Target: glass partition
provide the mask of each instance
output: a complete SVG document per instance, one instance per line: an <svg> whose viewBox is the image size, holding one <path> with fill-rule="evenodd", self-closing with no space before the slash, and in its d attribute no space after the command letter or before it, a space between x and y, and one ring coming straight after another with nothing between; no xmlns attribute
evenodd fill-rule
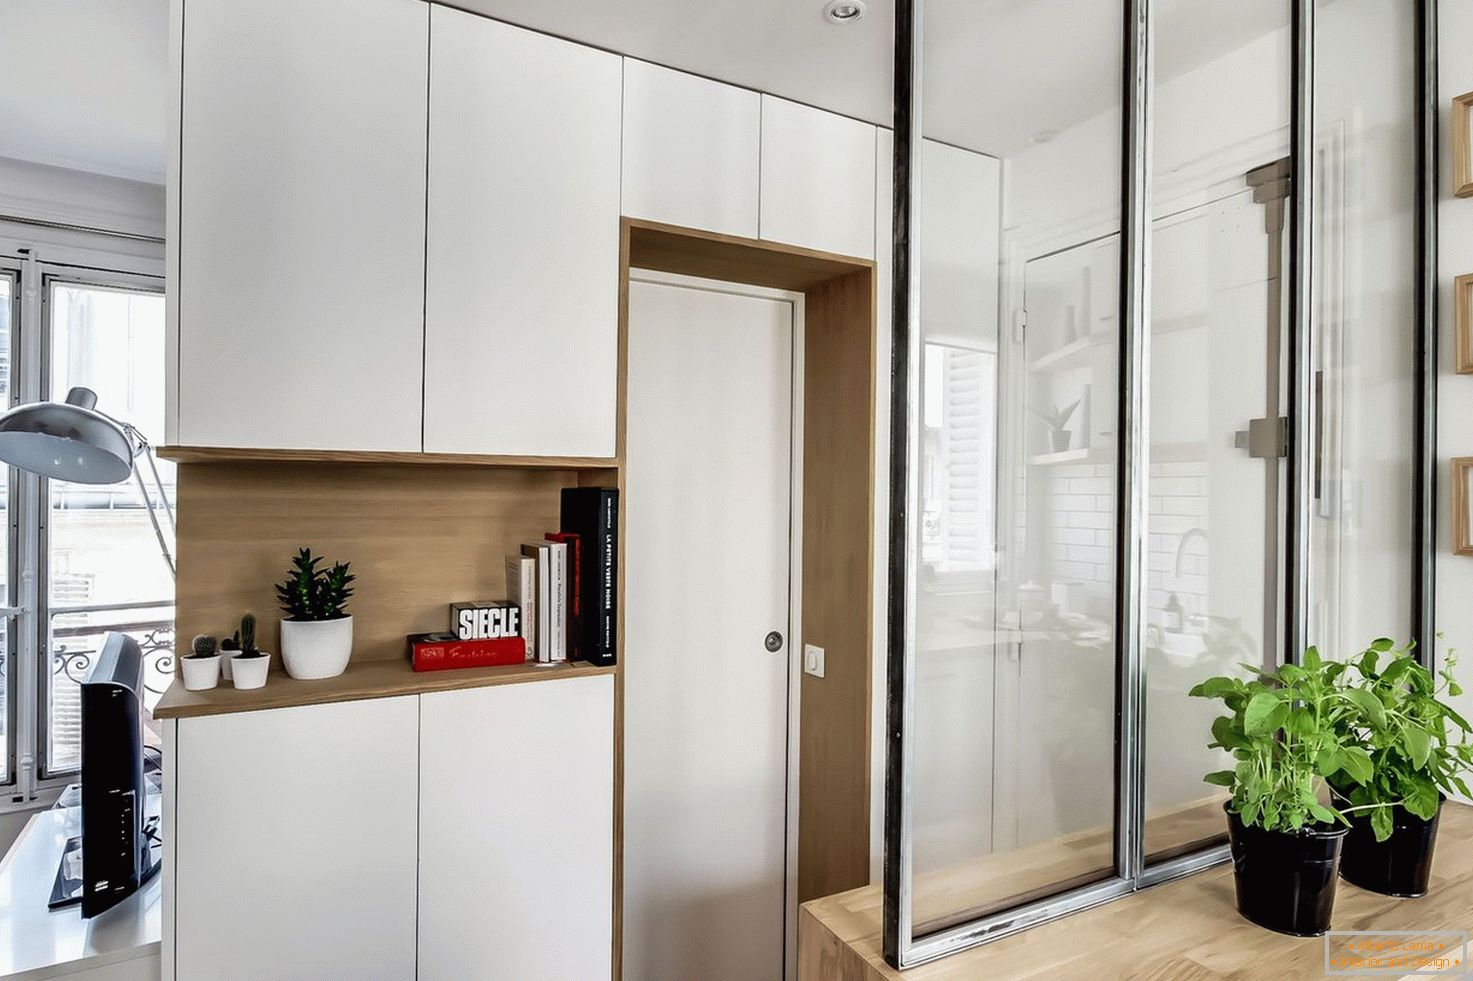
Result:
<svg viewBox="0 0 1473 981"><path fill-rule="evenodd" d="M1426 96L1415 7L1384 0L898 0L895 391L892 413L892 555L887 784L885 951L892 964L906 967L1224 860L1223 794L1200 779L1223 762L1207 745L1215 707L1186 693L1203 678L1298 656L1297 637L1338 647L1412 629L1415 510L1417 372L1429 369L1413 340L1420 323L1417 113Z"/></svg>

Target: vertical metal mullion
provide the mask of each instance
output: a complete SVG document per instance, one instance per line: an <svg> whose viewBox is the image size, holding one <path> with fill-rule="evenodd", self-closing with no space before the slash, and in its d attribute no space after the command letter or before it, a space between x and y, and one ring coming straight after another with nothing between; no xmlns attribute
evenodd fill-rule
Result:
<svg viewBox="0 0 1473 981"><path fill-rule="evenodd" d="M1421 662L1431 669L1435 663L1436 556L1438 372L1438 198L1440 187L1438 68L1438 0L1419 0L1417 4L1418 71L1417 146L1416 258L1417 320L1414 344L1414 394L1413 537L1414 549L1411 627Z"/></svg>
<svg viewBox="0 0 1473 981"><path fill-rule="evenodd" d="M1144 869L1144 787L1143 754L1145 687L1143 656L1145 553L1141 538L1146 526L1148 484L1149 314L1148 272L1149 268L1150 106L1152 38L1149 0L1128 0L1126 5L1124 83L1121 268L1118 419L1116 641L1118 664L1117 714L1116 863L1119 876L1134 882Z"/></svg>
<svg viewBox="0 0 1473 981"><path fill-rule="evenodd" d="M1285 529L1285 663L1296 663L1307 643L1314 436L1313 372L1314 368L1313 222L1315 154L1314 111L1314 43L1317 0L1295 0L1293 23L1293 92L1291 136L1293 158L1291 167L1292 227L1290 266L1291 313L1288 350L1288 395L1289 435Z"/></svg>
<svg viewBox="0 0 1473 981"><path fill-rule="evenodd" d="M891 421L889 558L883 949L887 961L896 968L907 966L913 941L913 832L910 787L912 761L915 595L919 509L919 441L912 432L918 423L920 354L918 210L921 148L922 6L921 0L898 0L895 13L894 109Z"/></svg>

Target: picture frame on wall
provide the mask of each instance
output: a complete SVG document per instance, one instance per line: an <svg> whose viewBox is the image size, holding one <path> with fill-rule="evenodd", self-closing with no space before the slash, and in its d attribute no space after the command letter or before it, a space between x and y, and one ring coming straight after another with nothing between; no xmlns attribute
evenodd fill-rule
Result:
<svg viewBox="0 0 1473 981"><path fill-rule="evenodd" d="M1473 196L1473 146L1469 144L1473 137L1473 128L1470 124L1470 115L1473 111L1473 91L1453 98L1451 109L1451 122L1453 186L1453 194L1458 197Z"/></svg>
<svg viewBox="0 0 1473 981"><path fill-rule="evenodd" d="M1454 346L1454 362L1455 371L1460 374L1473 374L1473 272L1455 277L1453 286L1454 294L1453 300Z"/></svg>
<svg viewBox="0 0 1473 981"><path fill-rule="evenodd" d="M1469 500L1473 492L1473 482L1469 479L1473 466L1473 457L1456 457L1451 460L1452 473L1451 490L1453 540L1452 544L1453 552L1459 555L1473 555L1473 532L1470 532L1470 515L1473 515L1473 500Z"/></svg>

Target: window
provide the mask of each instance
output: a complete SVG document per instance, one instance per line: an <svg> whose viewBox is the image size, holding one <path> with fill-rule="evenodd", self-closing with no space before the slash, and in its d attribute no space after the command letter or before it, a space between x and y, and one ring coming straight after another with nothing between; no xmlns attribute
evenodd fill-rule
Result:
<svg viewBox="0 0 1473 981"><path fill-rule="evenodd" d="M133 635L145 651L145 703L151 708L173 677L173 584L137 483L87 485L47 480L11 471L6 504L14 497L18 520L7 524L5 570L7 583L24 583L34 574L35 592L27 597L11 587L9 620L17 651L0 675L9 707L4 732L8 763L0 779L15 786L10 796L18 803L32 799L44 788L67 783L80 765L80 687L108 630ZM0 280L4 309L1 378L11 378L11 350L15 351L14 383L4 389L8 405L40 398L64 399L70 387L84 386L98 393L98 410L131 424L156 446L164 440L165 321L161 280L151 277L36 263L4 272ZM160 461L160 475L172 505L175 485L174 466ZM33 344L24 326L13 336L12 325L39 325Z"/></svg>

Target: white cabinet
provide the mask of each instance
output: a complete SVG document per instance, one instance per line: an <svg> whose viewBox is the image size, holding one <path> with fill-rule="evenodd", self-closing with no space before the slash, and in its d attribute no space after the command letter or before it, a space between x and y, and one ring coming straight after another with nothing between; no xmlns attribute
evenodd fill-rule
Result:
<svg viewBox="0 0 1473 981"><path fill-rule="evenodd" d="M172 840L166 873L172 877L170 904L173 914L173 977L190 981L251 978L401 981L415 976L418 700L411 696L179 720L172 755Z"/></svg>
<svg viewBox="0 0 1473 981"><path fill-rule="evenodd" d="M614 455L618 319L621 60L618 56L436 5L432 7L424 383L424 448L429 452L605 457Z"/></svg>
<svg viewBox="0 0 1473 981"><path fill-rule="evenodd" d="M184 17L178 208L178 440L181 444L407 451L420 449L426 104L428 5L410 0L186 0Z"/></svg>
<svg viewBox="0 0 1473 981"><path fill-rule="evenodd" d="M545 981L590 981L611 976L613 869L613 677L602 675L423 695L421 725L419 893L419 977L425 981L456 981L467 978L536 978Z"/></svg>
<svg viewBox="0 0 1473 981"><path fill-rule="evenodd" d="M927 140L922 143L919 211L921 284L920 315L926 342L992 348L996 343L999 273L1000 211L1000 163L996 158Z"/></svg>
<svg viewBox="0 0 1473 981"><path fill-rule="evenodd" d="M622 211L627 216L752 238L758 237L759 167L761 136L761 98L758 93L632 59L624 59Z"/></svg>
<svg viewBox="0 0 1473 981"><path fill-rule="evenodd" d="M876 129L873 125L764 94L762 98L760 209L760 238L846 255L873 258L875 254L875 216L873 206L875 191Z"/></svg>

